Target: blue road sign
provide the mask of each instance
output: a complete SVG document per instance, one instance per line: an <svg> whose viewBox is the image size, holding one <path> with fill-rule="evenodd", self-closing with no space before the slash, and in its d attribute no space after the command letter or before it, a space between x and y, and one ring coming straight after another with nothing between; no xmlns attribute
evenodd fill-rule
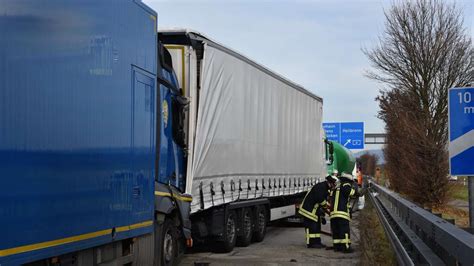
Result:
<svg viewBox="0 0 474 266"><path fill-rule="evenodd" d="M364 149L364 122L343 122L341 123L323 123L323 127L326 133L326 136L329 140L338 142L344 146L349 149Z"/></svg>
<svg viewBox="0 0 474 266"><path fill-rule="evenodd" d="M453 88L449 90L449 143L450 171L451 175L474 176L474 88Z"/></svg>
<svg viewBox="0 0 474 266"><path fill-rule="evenodd" d="M364 126L363 122L349 122L347 123L341 123L341 139L340 143L344 146L349 149L364 149Z"/></svg>
<svg viewBox="0 0 474 266"><path fill-rule="evenodd" d="M340 123L323 123L323 127L325 131L326 135L326 138L331 141L340 142Z"/></svg>

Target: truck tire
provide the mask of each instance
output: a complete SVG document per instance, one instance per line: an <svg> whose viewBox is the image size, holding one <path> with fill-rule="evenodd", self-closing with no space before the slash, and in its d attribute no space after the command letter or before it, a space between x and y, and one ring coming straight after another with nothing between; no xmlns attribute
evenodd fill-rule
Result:
<svg viewBox="0 0 474 266"><path fill-rule="evenodd" d="M252 240L255 242L260 242L264 239L266 234L267 218L267 212L265 207L263 206L258 206L256 212L254 223L254 227L253 238Z"/></svg>
<svg viewBox="0 0 474 266"><path fill-rule="evenodd" d="M252 238L252 227L253 219L251 209L245 207L242 211L242 218L241 223L242 227L242 235L238 237L237 238L237 245L243 247L249 246L251 242Z"/></svg>
<svg viewBox="0 0 474 266"><path fill-rule="evenodd" d="M233 211L229 211L225 220L224 223L223 241L216 242L215 250L218 252L222 253L226 253L232 251L235 246L236 242L237 224L237 220L236 213Z"/></svg>
<svg viewBox="0 0 474 266"><path fill-rule="evenodd" d="M157 254L158 252L158 265L165 266L169 266L176 265L177 263L178 242L177 229L174 225L172 219L166 219L162 225L157 226L157 230L156 233L158 238L157 242L158 244Z"/></svg>

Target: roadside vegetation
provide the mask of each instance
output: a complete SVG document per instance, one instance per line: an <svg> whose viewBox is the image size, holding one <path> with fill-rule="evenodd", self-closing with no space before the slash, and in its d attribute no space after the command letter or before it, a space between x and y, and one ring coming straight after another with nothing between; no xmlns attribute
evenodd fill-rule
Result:
<svg viewBox="0 0 474 266"><path fill-rule="evenodd" d="M466 185L461 181L457 181L459 182L453 183L451 185L449 195L451 199L456 199L466 201L468 201L468 192L467 185Z"/></svg>
<svg viewBox="0 0 474 266"><path fill-rule="evenodd" d="M467 206L468 196L467 180L463 179L466 177L459 177L457 182L450 183L449 190L448 194L449 200L447 204L434 209L434 211L442 214L443 218L451 219L455 219L455 224L460 227L464 228L469 227L469 213L466 206Z"/></svg>
<svg viewBox="0 0 474 266"><path fill-rule="evenodd" d="M469 215L468 211L449 205L445 205L445 206L438 207L433 209L434 214L435 213L441 213L443 218L448 219L454 219L455 223L458 227L465 228L469 227Z"/></svg>
<svg viewBox="0 0 474 266"><path fill-rule="evenodd" d="M474 81L474 51L471 38L463 24L462 10L454 3L438 0L417 0L413 1L395 1L393 6L385 12L385 30L380 39L380 43L375 48L364 51L374 68L366 76L383 84L384 88L376 99L380 107L378 117L385 122L387 144L384 149L385 164L384 171L390 182L390 188L406 196L418 204L432 208L444 206L449 199L448 166L448 153L446 148L448 143L448 133L447 124L448 120L447 101L448 89L454 87L463 87Z"/></svg>
<svg viewBox="0 0 474 266"><path fill-rule="evenodd" d="M363 174L371 176L375 176L376 174L377 164L379 159L377 155L368 153L367 153L357 158L358 163L359 162L361 170Z"/></svg>
<svg viewBox="0 0 474 266"><path fill-rule="evenodd" d="M454 219L455 223L458 227L465 228L469 227L469 212L465 209L460 207L453 204L453 200L464 201L468 202L468 192L467 185L463 184L464 180L462 177L457 182L451 183L449 185L447 200L447 203L441 206L437 206L433 207L432 212L435 213L441 213L443 218L448 219ZM388 178L384 175L382 170L381 176L376 183L390 188L390 182ZM406 194L400 193L404 197L409 198Z"/></svg>
<svg viewBox="0 0 474 266"><path fill-rule="evenodd" d="M365 204L365 208L361 211L359 216L360 248L361 252L360 265L397 265L396 257L386 236L382 225L377 215L377 213L371 201L367 200Z"/></svg>

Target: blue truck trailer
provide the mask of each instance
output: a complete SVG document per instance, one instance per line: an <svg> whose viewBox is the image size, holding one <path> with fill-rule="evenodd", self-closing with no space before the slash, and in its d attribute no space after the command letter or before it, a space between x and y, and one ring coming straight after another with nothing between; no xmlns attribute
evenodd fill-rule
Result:
<svg viewBox="0 0 474 266"><path fill-rule="evenodd" d="M264 239L267 222L292 216L306 191L325 175L323 134L321 126L322 99L244 56L196 32L184 31L157 32L157 13L138 0L63 0L0 0L0 265L174 265L186 246L192 246L193 242L210 243L219 251L228 252L236 245L245 246Z"/></svg>
<svg viewBox="0 0 474 266"><path fill-rule="evenodd" d="M0 8L0 265L13 265L36 262L40 265L62 264L87 265L114 262L153 265L155 217L155 177L157 154L156 98L159 94L157 78L162 70L157 61L157 13L139 1L55 1L1 0Z"/></svg>

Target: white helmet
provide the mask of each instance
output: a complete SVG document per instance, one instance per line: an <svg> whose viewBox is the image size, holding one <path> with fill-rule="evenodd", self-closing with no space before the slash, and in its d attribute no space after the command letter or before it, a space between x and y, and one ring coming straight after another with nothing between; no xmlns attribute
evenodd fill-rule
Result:
<svg viewBox="0 0 474 266"><path fill-rule="evenodd" d="M351 174L348 174L344 172L341 174L341 177L344 177L350 180L354 180L357 178Z"/></svg>
<svg viewBox="0 0 474 266"><path fill-rule="evenodd" d="M339 182L339 180L336 175L328 175L326 178L327 181L335 183Z"/></svg>

